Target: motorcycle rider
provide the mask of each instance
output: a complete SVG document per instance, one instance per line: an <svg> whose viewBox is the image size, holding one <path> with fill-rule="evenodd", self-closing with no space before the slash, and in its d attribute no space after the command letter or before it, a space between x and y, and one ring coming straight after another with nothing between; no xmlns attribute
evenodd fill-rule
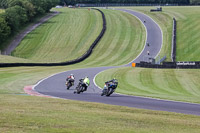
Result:
<svg viewBox="0 0 200 133"><path fill-rule="evenodd" d="M79 79L79 83L76 88L77 90L73 92L79 94L81 93L79 92L82 92L86 91L88 86L90 85L90 81L88 77L87 76L84 78ZM80 87L82 87L82 90L80 90Z"/></svg>
<svg viewBox="0 0 200 133"><path fill-rule="evenodd" d="M73 87L75 79L75 78L73 74L69 74L71 75L67 77L66 81L67 81L72 84Z"/></svg>
<svg viewBox="0 0 200 133"><path fill-rule="evenodd" d="M83 91L87 91L88 86L90 85L90 81L88 77L87 76L83 79L83 83L84 89Z"/></svg>
<svg viewBox="0 0 200 133"><path fill-rule="evenodd" d="M117 88L118 83L117 79L113 78L112 80L105 82L104 90L105 89L107 88L109 93L110 90L111 85L112 86L116 87L113 89Z"/></svg>

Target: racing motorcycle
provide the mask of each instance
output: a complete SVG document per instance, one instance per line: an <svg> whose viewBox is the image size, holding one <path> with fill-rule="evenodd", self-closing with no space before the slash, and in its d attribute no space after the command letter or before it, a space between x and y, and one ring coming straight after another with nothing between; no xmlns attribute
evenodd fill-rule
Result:
<svg viewBox="0 0 200 133"><path fill-rule="evenodd" d="M105 83L104 89L102 91L101 96L105 96L103 95L107 96L109 96L116 90L118 83L118 82L114 83Z"/></svg>
<svg viewBox="0 0 200 133"><path fill-rule="evenodd" d="M74 85L74 83L73 85L74 81L73 79L67 79L66 82L67 90L70 90L68 89Z"/></svg>
<svg viewBox="0 0 200 133"><path fill-rule="evenodd" d="M80 93L85 91L85 87L87 87L87 83L86 85L83 81L83 79L80 79L78 84L76 88L76 91L74 91L74 95L75 93L80 94Z"/></svg>

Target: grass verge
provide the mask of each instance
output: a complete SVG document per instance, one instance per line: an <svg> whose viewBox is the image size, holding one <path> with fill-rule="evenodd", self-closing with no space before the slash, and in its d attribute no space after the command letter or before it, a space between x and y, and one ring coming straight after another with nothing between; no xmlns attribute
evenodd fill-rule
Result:
<svg viewBox="0 0 200 133"><path fill-rule="evenodd" d="M151 69L137 68L125 67L123 68L122 68L107 70L99 74L96 78L96 82L99 86L103 88L104 84L104 82L111 79L115 77L119 80L119 85L116 91L117 92L130 95L142 96L149 97L165 99L180 101L199 103L200 103L200 98L199 100L200 92L200 82L199 84L200 76L200 70L180 69Z"/></svg>
<svg viewBox="0 0 200 133"><path fill-rule="evenodd" d="M75 68L72 66L70 67L35 67L31 68L27 67L13 68L0 68L0 101L0 132L37 132L38 133L49 132L108 132L112 133L117 132L148 132L159 133L178 132L182 133L193 132L199 132L200 117L196 116L180 114L165 112L145 110L138 109L125 107L121 106L115 106L95 103L83 102L67 100L37 97L33 96L26 96L22 90L23 86L31 84L35 84L41 77L46 77L56 72L68 70Z"/></svg>
<svg viewBox="0 0 200 133"><path fill-rule="evenodd" d="M199 128L200 124L200 117L198 116L187 115L164 112L144 110L137 109L119 106L106 105L102 104L94 103L82 102L66 100L45 98L26 96L0 95L1 102L0 103L1 110L0 111L0 132L16 132L20 133L24 132L39 133L49 132L47 133L64 132L78 132L85 133L92 132L101 133L105 132L112 133L130 132L145 133L189 133L187 132L198 133L200 130Z"/></svg>

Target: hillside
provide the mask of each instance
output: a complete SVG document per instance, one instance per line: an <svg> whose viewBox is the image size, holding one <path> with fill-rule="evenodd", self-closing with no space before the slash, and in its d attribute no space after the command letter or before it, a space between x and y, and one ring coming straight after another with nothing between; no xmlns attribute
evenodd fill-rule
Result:
<svg viewBox="0 0 200 133"><path fill-rule="evenodd" d="M65 61L72 60L79 57L84 54L89 47L93 42L99 34L102 28L102 20L101 15L98 11L94 10L89 11L86 9L79 9L73 10L75 9L62 8L64 9L58 9L61 13L57 16L54 17L34 30L34 31L27 35L16 49L12 53L13 56L24 58L31 60L34 62L60 62Z"/></svg>
<svg viewBox="0 0 200 133"><path fill-rule="evenodd" d="M146 33L144 27L137 18L127 13L115 10L102 10L104 13L106 17L107 23L107 29L104 36L103 37L97 46L94 50L92 55L87 59L83 62L78 64L85 66L106 66L121 65L126 64L132 61L142 50L143 49L146 37Z"/></svg>
<svg viewBox="0 0 200 133"><path fill-rule="evenodd" d="M72 9L64 8L59 10L63 12L59 15L49 20L49 22L45 23L29 34L23 40L13 53L14 56L27 59L26 60L20 60L26 63L29 59L29 62L55 62L71 60L81 56L87 49L95 39L102 27L102 20L100 15L97 11L91 10L90 12L86 9ZM107 29L103 37L97 46L94 50L92 55L83 64L88 66L95 65L120 65L131 61L140 53L143 48L144 43L145 39L145 32L144 28L140 22L136 18L129 14L118 11L108 10L102 10L106 16L107 24ZM85 23L80 23L80 21L85 15L87 16ZM78 31L82 28L86 25L88 25L87 29L83 32ZM79 17L73 17L75 13L79 14ZM10 59L5 62L12 62L12 59ZM91 24L86 23L91 20ZM120 58L120 56L124 56L124 58ZM66 15L66 18L62 17ZM107 60L110 58L113 60ZM17 62L15 59L13 62Z"/></svg>

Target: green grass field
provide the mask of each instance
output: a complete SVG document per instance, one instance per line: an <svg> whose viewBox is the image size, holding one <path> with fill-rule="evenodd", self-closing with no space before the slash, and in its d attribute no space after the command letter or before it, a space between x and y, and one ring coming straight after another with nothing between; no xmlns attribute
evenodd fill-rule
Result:
<svg viewBox="0 0 200 133"><path fill-rule="evenodd" d="M102 104L76 101L28 96L23 92L23 87L29 85L34 85L40 80L49 76L52 74L77 68L111 65L120 65L133 60L142 49L145 36L144 28L140 22L134 17L128 14L119 11L107 10L103 10L106 16L108 28L105 35L90 57L83 62L75 65L60 67L27 67L5 68L0 68L0 132L73 132L115 132L164 133L199 133L200 120L199 116L188 115L173 113L138 109L119 106L115 106ZM100 73L97 78L99 86L103 86L104 81L115 77L119 79L119 87L117 91L125 94L152 97L184 101L195 102L199 103L198 98L200 94L199 90L200 86L199 82L199 70L175 70L131 68L122 68ZM23 59L13 58L6 56L0 56L0 59L9 62L18 60L23 61ZM53 25L58 24L53 19L51 23L47 23L41 26L35 31L39 31L48 25L50 25L55 28ZM66 12L79 12L79 14L88 12L88 10L67 9ZM63 59L59 53L56 60L57 61ZM51 57L48 56L46 61L51 61ZM41 50L46 50L46 47L41 46ZM40 59L35 57L35 61L40 62ZM33 39L27 37L22 41ZM169 33L166 27L166 37ZM52 41L57 40L58 35L56 38L52 38ZM101 18L98 12L97 18ZM96 17L93 13L92 19ZM140 10L147 10L146 6L145 8ZM133 48L135 52L130 52ZM77 47L75 53L79 50ZM32 57L27 60L33 60ZM66 16L70 17L70 13ZM75 43L78 47L79 43ZM62 8L63 11L61 15L65 12ZM48 28L52 31L51 27Z"/></svg>
<svg viewBox="0 0 200 133"><path fill-rule="evenodd" d="M199 26L200 20L198 14L200 14L200 8L198 7L183 7L179 8L174 8L175 14L172 14L178 16L177 31L177 60L180 61L200 61L200 55L199 57L200 49L199 45L200 39L200 34L199 29L200 31L200 24Z"/></svg>
<svg viewBox="0 0 200 133"><path fill-rule="evenodd" d="M160 133L189 133L187 132L198 133L200 130L199 128L200 124L200 117L198 116L180 114L165 112L146 110L131 108L120 106L107 105L103 104L58 99L35 97L37 96L26 96L22 90L23 86L35 84L40 79L55 73L72 69L79 68L76 66L70 66L66 67L29 67L7 68L0 68L0 101L0 132L29 132L36 133L53 132L51 133L60 132L98 132L119 133L123 132Z"/></svg>
<svg viewBox="0 0 200 133"><path fill-rule="evenodd" d="M125 67L123 68L114 69L110 70L107 70L99 74L96 79L98 85L103 88L104 84L104 82L113 78L117 78L119 81L119 85L116 91L119 93L131 95L150 97L164 99L174 100L179 101L183 101L196 103L200 103L200 82L199 84L200 78L200 70L176 69L151 69L137 68Z"/></svg>

